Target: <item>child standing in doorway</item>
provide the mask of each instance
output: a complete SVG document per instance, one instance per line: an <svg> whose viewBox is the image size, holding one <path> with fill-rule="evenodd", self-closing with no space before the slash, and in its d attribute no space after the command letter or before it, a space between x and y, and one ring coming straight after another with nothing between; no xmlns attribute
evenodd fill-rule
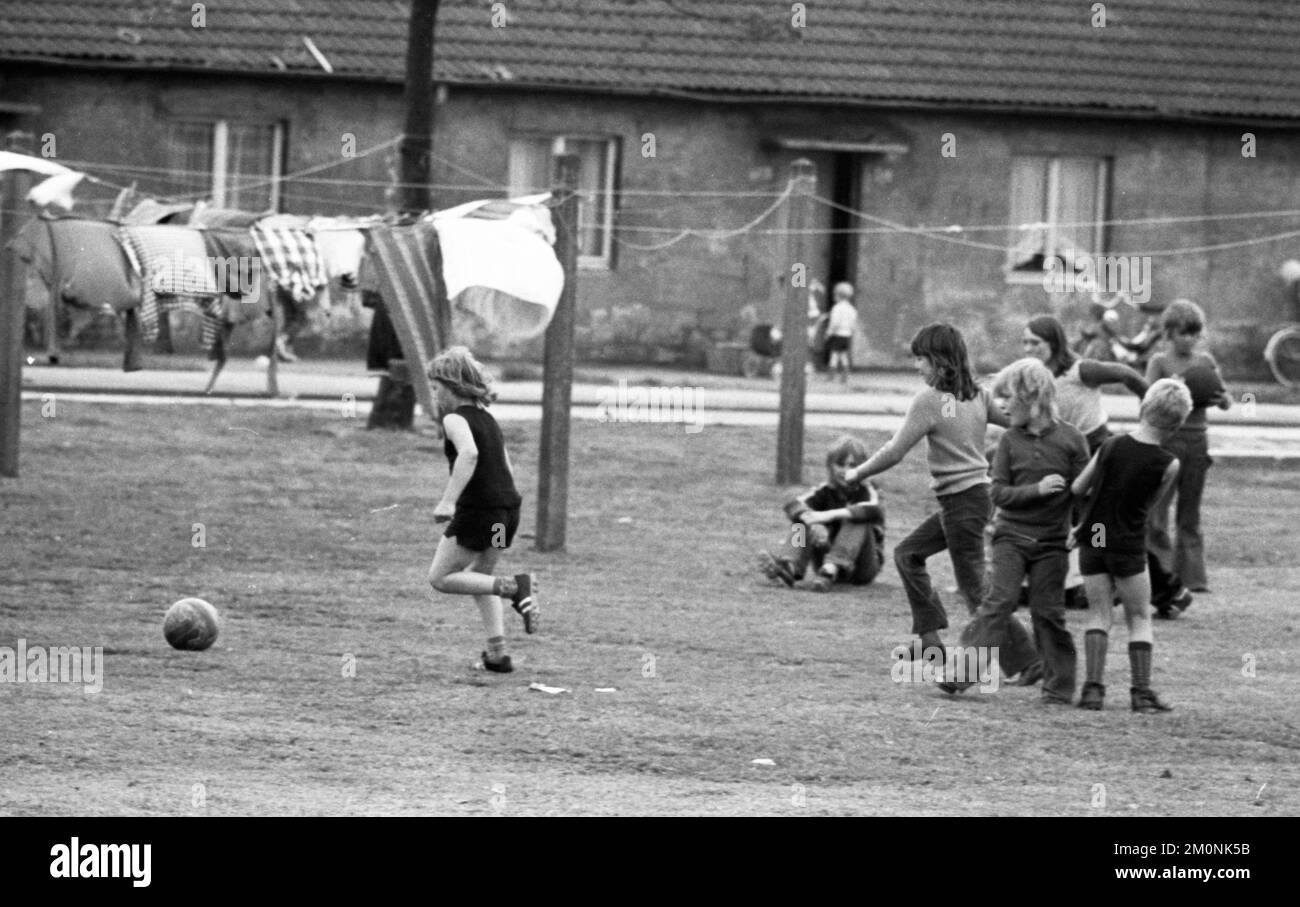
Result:
<svg viewBox="0 0 1300 907"><path fill-rule="evenodd" d="M850 365L850 354L853 338L857 325L857 311L853 302L854 288L849 282L838 282L833 289L833 297L834 303L830 311L827 333L827 349L829 353L829 366L832 372L838 371L842 383L847 385Z"/></svg>

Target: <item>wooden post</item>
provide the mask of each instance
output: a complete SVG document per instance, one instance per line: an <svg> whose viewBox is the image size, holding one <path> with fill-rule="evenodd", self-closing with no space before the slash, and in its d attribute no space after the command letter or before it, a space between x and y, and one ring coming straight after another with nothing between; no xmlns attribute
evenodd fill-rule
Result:
<svg viewBox="0 0 1300 907"><path fill-rule="evenodd" d="M578 229L578 197L576 193L579 163L578 155L560 154L554 158L555 185L552 210L556 233L555 251L564 271L563 290L545 335L541 435L540 439L536 551L564 550L566 537L571 393L574 355L574 315L576 296Z"/></svg>
<svg viewBox="0 0 1300 907"><path fill-rule="evenodd" d="M407 215L416 215L431 210L431 156L434 98L433 74L436 23L440 0L411 0L408 22L405 68L403 136L399 144L399 186L396 194L400 211ZM414 387L391 374L381 378L367 425L368 429L410 430L413 426L416 398ZM405 356L416 358L415 350L402 350Z"/></svg>
<svg viewBox="0 0 1300 907"><path fill-rule="evenodd" d="M809 160L801 158L791 163L790 176L791 194L787 203L788 253L784 279L788 281L783 324L782 365L777 446L776 482L784 485L801 484L802 474L806 382L808 307L809 258L810 238L804 231L811 225L811 198L816 188L815 168ZM797 273L802 273L803 280L794 279ZM801 266L801 272L793 270L795 265Z"/></svg>
<svg viewBox="0 0 1300 907"><path fill-rule="evenodd" d="M23 346L25 306L26 268L9 244L22 226L31 176L21 169L3 172L3 181L0 185L0 476L18 478ZM20 154L31 155L33 135L25 132L11 132L6 137L5 150Z"/></svg>
<svg viewBox="0 0 1300 907"><path fill-rule="evenodd" d="M272 298L270 315L271 327L270 338L266 355L268 359L266 376L267 380L267 386L266 395L271 398L278 398L280 394L278 382L278 353L279 339L284 321L284 315L283 306L279 297L281 293L287 294L289 290L282 290L277 287L265 287L264 291L269 290Z"/></svg>
<svg viewBox="0 0 1300 907"><path fill-rule="evenodd" d="M404 102L405 111L403 136L399 145L401 187L399 193L402 211L411 215L429 211L430 202L432 125L433 121L433 78L435 29L440 0L411 0L408 23L405 71Z"/></svg>

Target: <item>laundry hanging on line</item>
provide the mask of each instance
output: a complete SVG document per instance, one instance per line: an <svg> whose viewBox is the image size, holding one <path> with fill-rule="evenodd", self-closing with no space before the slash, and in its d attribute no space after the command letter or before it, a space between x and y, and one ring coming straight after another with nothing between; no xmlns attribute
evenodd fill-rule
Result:
<svg viewBox="0 0 1300 907"><path fill-rule="evenodd" d="M124 326L146 343L157 338L161 311L189 310L203 316L203 344L210 349L236 324L262 313L277 296L289 316L303 319L303 305L329 305L322 291L333 280L349 290L361 286L361 273L386 270L386 294L396 294L391 310L394 337L414 349L411 357L426 360L453 341L476 349L537 336L548 325L563 286L563 272L553 252L554 229L542 195L526 199L480 201L428 215L415 224L397 226L378 218L262 216L199 205L165 205L146 198L119 223L71 218L39 218L30 227L28 259L49 286L59 286L62 299L85 308L137 313ZM377 245L372 239L375 231L389 231ZM192 224L173 223L188 216Z"/></svg>

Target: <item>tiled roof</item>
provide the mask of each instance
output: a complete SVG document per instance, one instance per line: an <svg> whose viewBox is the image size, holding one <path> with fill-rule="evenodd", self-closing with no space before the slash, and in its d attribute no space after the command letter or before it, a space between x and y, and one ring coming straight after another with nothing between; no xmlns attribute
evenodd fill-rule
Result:
<svg viewBox="0 0 1300 907"><path fill-rule="evenodd" d="M436 79L456 84L503 84L642 93L679 93L1023 109L1093 110L1181 117L1300 118L1300 4L1291 0L1113 0L1105 3L1105 27L1094 25L1099 5L1087 0L805 0L806 27L791 27L794 3L764 0L443 0L437 26ZM225 72L325 74L305 37L332 67L334 76L402 81L408 0L212 0L205 5L206 27L193 28L192 0L0 0L0 60L58 61L155 69L202 69Z"/></svg>

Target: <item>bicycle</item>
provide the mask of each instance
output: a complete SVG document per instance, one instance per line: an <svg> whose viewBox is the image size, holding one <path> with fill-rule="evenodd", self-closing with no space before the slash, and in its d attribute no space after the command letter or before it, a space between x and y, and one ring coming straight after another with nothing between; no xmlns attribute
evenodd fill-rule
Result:
<svg viewBox="0 0 1300 907"><path fill-rule="evenodd" d="M1283 328L1272 335L1265 347L1264 357L1277 381L1286 387L1300 387L1300 325L1293 324Z"/></svg>

